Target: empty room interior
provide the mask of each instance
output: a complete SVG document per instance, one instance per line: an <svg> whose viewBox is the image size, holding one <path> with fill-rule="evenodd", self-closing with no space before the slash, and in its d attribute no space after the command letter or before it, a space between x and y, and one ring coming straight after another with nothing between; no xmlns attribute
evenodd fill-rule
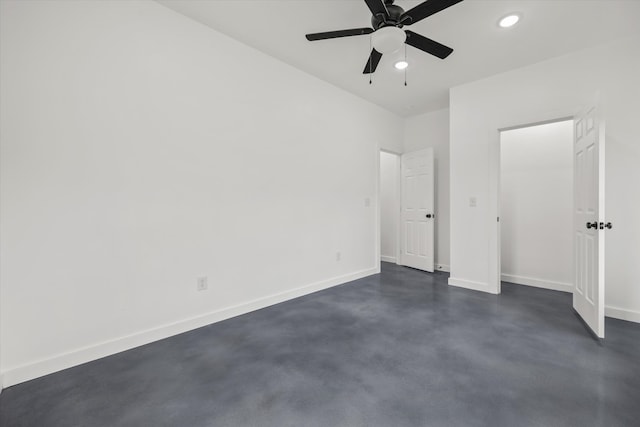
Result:
<svg viewBox="0 0 640 427"><path fill-rule="evenodd" d="M0 0L0 427L203 426L395 426L638 426L640 415L640 142L636 127L640 109L640 1L631 0Z"/></svg>

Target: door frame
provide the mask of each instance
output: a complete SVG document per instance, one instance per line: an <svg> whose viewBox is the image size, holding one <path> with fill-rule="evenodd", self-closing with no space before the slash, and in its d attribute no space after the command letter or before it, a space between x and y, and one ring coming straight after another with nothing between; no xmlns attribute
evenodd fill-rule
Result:
<svg viewBox="0 0 640 427"><path fill-rule="evenodd" d="M396 232L395 257L395 264L399 264L400 260L400 220L399 216L400 212L401 184L401 159L402 153L387 149L378 146L376 151L377 157L377 178L376 182L377 206L377 216L376 225L377 229L376 234L376 264L378 269L380 268L381 258L381 192L380 181L381 177L380 158L380 153L382 152L396 156L396 180L395 203L397 210L398 217L395 223Z"/></svg>
<svg viewBox="0 0 640 427"><path fill-rule="evenodd" d="M488 292L495 294L501 294L501 237L499 220L500 216L500 193L501 189L500 176L501 165L500 160L501 148L500 144L501 132L511 130L563 121L574 120L576 112L580 110L580 105L570 110L553 110L527 115L515 121L501 123L491 128L489 140L489 174L488 215L487 222L489 231L488 252Z"/></svg>

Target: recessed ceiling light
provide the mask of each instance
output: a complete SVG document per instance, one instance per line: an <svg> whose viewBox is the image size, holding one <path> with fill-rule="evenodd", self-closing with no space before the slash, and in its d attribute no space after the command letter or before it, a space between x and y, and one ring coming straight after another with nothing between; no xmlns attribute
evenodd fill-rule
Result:
<svg viewBox="0 0 640 427"><path fill-rule="evenodd" d="M407 68L409 63L403 60L402 60L400 61L399 61L394 64L395 68L399 70L403 70Z"/></svg>
<svg viewBox="0 0 640 427"><path fill-rule="evenodd" d="M502 18L499 22L499 26L503 28L508 28L513 26L519 21L520 17L516 14L511 14Z"/></svg>

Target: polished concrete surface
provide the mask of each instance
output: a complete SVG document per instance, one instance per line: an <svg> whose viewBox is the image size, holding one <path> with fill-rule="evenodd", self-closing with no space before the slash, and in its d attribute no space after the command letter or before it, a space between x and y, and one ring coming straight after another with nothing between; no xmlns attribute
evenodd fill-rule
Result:
<svg viewBox="0 0 640 427"><path fill-rule="evenodd" d="M4 427L109 426L258 426L262 427L403 426L608 426L640 426L640 325L607 318L606 340L601 345L592 339L571 309L571 295L505 283L502 295L496 296L447 286L445 273L429 274L384 263L382 273L229 320L9 388L0 395L0 425Z"/></svg>

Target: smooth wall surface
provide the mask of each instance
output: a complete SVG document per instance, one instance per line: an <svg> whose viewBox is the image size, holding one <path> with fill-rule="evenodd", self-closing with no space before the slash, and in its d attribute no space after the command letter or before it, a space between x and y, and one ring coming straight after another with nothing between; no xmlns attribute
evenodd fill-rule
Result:
<svg viewBox="0 0 640 427"><path fill-rule="evenodd" d="M154 2L1 1L1 202L2 370L13 383L206 323L210 313L236 313L293 295L337 283L376 271L377 195L378 146L401 152L403 125L398 117L190 20ZM208 276L208 291L196 291L196 279Z"/></svg>
<svg viewBox="0 0 640 427"><path fill-rule="evenodd" d="M399 218L399 156L395 154L384 152L380 152L380 216L381 232L380 237L381 257L382 261L391 262L395 263L397 259L398 224Z"/></svg>
<svg viewBox="0 0 640 427"><path fill-rule="evenodd" d="M441 110L408 118L405 121L405 128L403 149L405 153L420 150L426 148L433 148L436 173L435 198L435 212L436 216L435 233L435 246L436 250L435 257L436 268L440 270L449 271L449 239L449 218L450 214L449 205L449 109Z"/></svg>
<svg viewBox="0 0 640 427"><path fill-rule="evenodd" d="M573 272L573 121L560 122L505 131L501 133L500 149L501 185L500 203L501 255L502 280L510 282L572 292Z"/></svg>
<svg viewBox="0 0 640 427"><path fill-rule="evenodd" d="M635 191L640 180L640 140L637 136L637 119L640 115L640 87L637 77L640 73L640 37L633 37L595 48L584 50L451 89L450 94L451 124L451 284L490 291L490 237L496 228L497 203L493 207L490 188L496 183L490 182L497 152L493 152L492 144L498 129L565 117L574 114L593 100L595 92L599 90L606 121L606 220L614 223L614 229L606 231L606 298L607 314L640 322L640 265L638 259L640 245L640 199ZM470 206L471 197L476 199L476 207Z"/></svg>

